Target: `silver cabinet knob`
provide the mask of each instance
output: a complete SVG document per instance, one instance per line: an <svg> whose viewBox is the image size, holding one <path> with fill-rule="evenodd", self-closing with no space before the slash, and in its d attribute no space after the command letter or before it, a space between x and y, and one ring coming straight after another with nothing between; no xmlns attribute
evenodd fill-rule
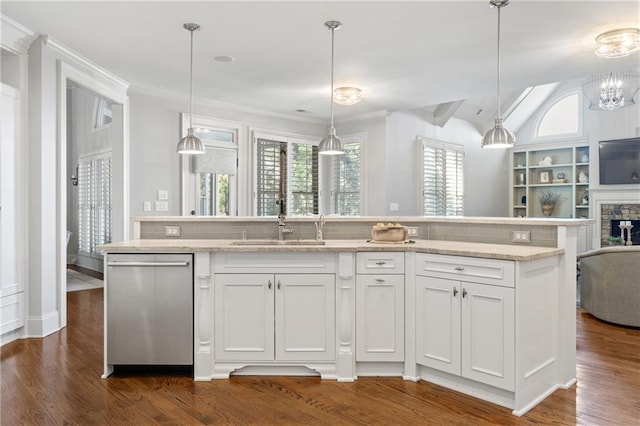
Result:
<svg viewBox="0 0 640 426"><path fill-rule="evenodd" d="M454 268L456 271L463 271L465 268L462 266L458 266Z"/></svg>

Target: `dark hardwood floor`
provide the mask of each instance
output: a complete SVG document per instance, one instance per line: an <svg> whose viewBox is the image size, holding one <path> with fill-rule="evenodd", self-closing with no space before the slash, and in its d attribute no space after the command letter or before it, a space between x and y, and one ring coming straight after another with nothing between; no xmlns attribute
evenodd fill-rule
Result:
<svg viewBox="0 0 640 426"><path fill-rule="evenodd" d="M0 424L5 425L59 425L234 424L333 424L472 425L493 424L516 425L540 424L567 425L640 425L640 330L604 323L581 310L577 311L578 384L570 389L557 391L522 418L515 417L507 409L424 382L414 383L395 378L361 378L354 383L340 383L309 377L237 377L209 382L193 382L190 377L167 374L149 375L133 374L101 379L103 326L102 289L68 292L68 328L43 339L27 339L13 342L2 347L0 376L1 384Z"/></svg>

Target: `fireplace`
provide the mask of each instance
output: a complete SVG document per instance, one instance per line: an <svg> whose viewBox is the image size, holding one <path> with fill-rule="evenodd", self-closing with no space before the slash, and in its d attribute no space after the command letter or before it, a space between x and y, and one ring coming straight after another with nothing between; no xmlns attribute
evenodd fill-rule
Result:
<svg viewBox="0 0 640 426"><path fill-rule="evenodd" d="M623 237L622 230L620 227L621 222L623 222L623 225L632 225L632 228L630 230L630 234L632 245L640 245L640 220L634 220L612 219L610 222L610 236L617 236L622 238L624 243L625 238L628 242L629 236L629 231L625 231Z"/></svg>
<svg viewBox="0 0 640 426"><path fill-rule="evenodd" d="M621 236L621 230L619 226L621 221L630 222L633 226L631 233L632 245L640 245L640 203L609 204L601 203L600 208L600 247L609 246L607 239L610 236ZM628 231L624 235L628 237Z"/></svg>

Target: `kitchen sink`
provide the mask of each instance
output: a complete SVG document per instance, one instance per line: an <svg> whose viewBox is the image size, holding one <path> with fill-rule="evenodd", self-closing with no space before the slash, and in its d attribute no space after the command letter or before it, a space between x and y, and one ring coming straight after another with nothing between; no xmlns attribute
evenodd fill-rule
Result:
<svg viewBox="0 0 640 426"><path fill-rule="evenodd" d="M285 246L294 245L292 246L301 245L324 245L327 243L324 241L310 240L240 240L236 241L232 241L231 245L251 246L264 245L281 245Z"/></svg>

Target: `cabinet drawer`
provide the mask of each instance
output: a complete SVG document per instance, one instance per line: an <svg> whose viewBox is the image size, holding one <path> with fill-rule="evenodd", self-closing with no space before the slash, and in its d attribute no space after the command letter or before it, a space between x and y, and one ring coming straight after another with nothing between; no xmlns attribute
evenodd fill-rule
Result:
<svg viewBox="0 0 640 426"><path fill-rule="evenodd" d="M359 252L357 255L357 274L404 274L404 252Z"/></svg>
<svg viewBox="0 0 640 426"><path fill-rule="evenodd" d="M510 261L467 257L443 255L425 254L416 254L416 275L428 276L487 284L508 287L514 287L515 277L515 271L514 262Z"/></svg>

